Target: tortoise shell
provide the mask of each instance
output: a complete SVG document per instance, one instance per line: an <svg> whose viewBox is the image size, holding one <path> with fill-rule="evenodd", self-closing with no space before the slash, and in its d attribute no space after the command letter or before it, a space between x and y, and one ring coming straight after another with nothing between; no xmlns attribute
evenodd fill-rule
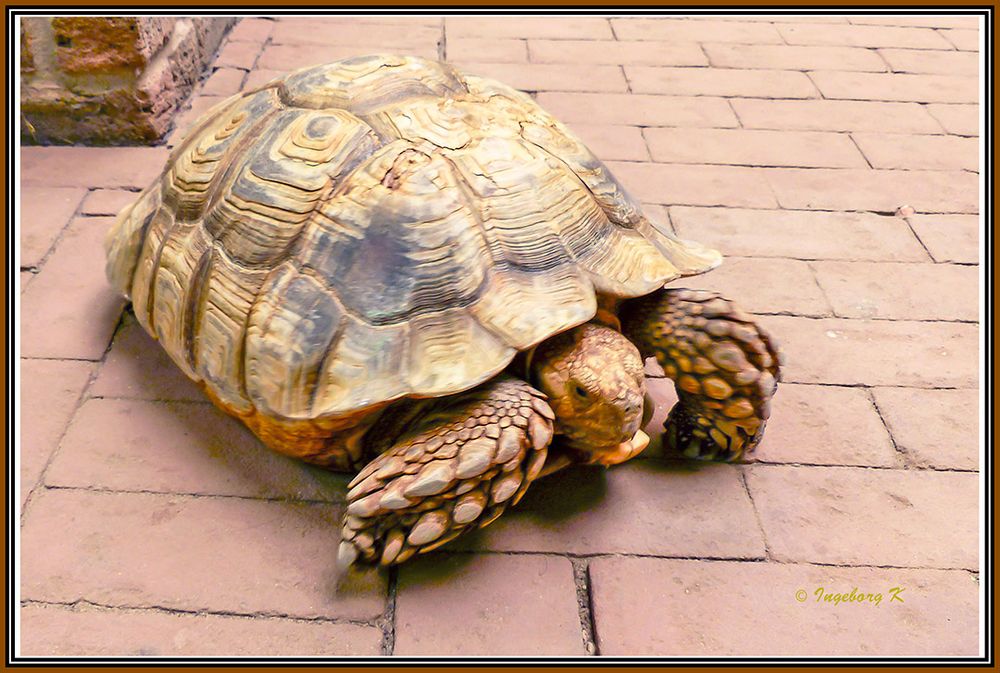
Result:
<svg viewBox="0 0 1000 673"><path fill-rule="evenodd" d="M281 423L353 418L396 398L444 396L470 388L504 370L516 353L595 316L597 294L628 298L648 293L679 276L703 272L720 262L716 252L678 239L650 222L602 163L576 137L526 95L494 81L461 73L446 64L412 57L370 56L309 68L223 101L204 116L172 153L162 176L121 213L107 239L109 279L132 300L137 319L181 368L227 410L244 418L271 419Z"/></svg>

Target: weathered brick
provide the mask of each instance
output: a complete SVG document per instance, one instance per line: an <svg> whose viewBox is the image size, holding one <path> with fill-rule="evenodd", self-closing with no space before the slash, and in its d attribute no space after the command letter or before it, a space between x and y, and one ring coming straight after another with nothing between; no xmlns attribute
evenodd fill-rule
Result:
<svg viewBox="0 0 1000 673"><path fill-rule="evenodd" d="M967 136L979 136L980 114L978 105L954 104L930 104L925 106L930 115L939 122L942 128L949 133Z"/></svg>
<svg viewBox="0 0 1000 673"><path fill-rule="evenodd" d="M372 571L337 583L335 567L340 527L340 512L337 506L228 498L216 498L130 493L109 493L49 489L34 500L22 530L22 558L32 560L22 568L22 597L26 600L71 602L82 599L101 604L126 607L157 606L182 610L371 620L383 613L385 599L385 576Z"/></svg>
<svg viewBox="0 0 1000 673"><path fill-rule="evenodd" d="M751 70L712 68L679 68L625 65L624 69L632 91L643 93L678 95L702 95L774 98L819 98L816 88L805 74L800 72L776 70Z"/></svg>
<svg viewBox="0 0 1000 673"><path fill-rule="evenodd" d="M713 66L726 68L800 70L837 70L882 72L887 69L882 59L874 52L867 49L848 47L812 47L806 46L717 44L710 43L702 45Z"/></svg>
<svg viewBox="0 0 1000 673"><path fill-rule="evenodd" d="M223 67L236 68L244 70L249 70L253 68L261 49L261 44L257 42L228 41L221 49L214 63L216 67Z"/></svg>
<svg viewBox="0 0 1000 673"><path fill-rule="evenodd" d="M522 501L485 529L456 539L450 546L457 549L487 549L497 551L526 551L583 554L613 553L744 558L761 558L765 547L737 469L734 465L677 463L671 465L659 460L635 460L615 468L573 467L532 484Z"/></svg>
<svg viewBox="0 0 1000 673"><path fill-rule="evenodd" d="M52 246L59 234L69 222L86 194L85 190L78 188L55 188L40 186L36 187L22 187L18 227L20 234L20 266L31 267L38 265Z"/></svg>
<svg viewBox="0 0 1000 673"><path fill-rule="evenodd" d="M599 40L616 39L611 30L608 20L602 17L560 16L557 20L548 16L481 16L448 16L445 20L445 30L449 39L453 37L492 37L570 39L592 39Z"/></svg>
<svg viewBox="0 0 1000 673"><path fill-rule="evenodd" d="M912 15L896 14L891 16L863 15L850 16L848 20L851 24L858 25L897 26L947 28L977 28L979 24L979 17L967 15L947 15L943 14L929 15Z"/></svg>
<svg viewBox="0 0 1000 673"><path fill-rule="evenodd" d="M92 363L69 361L23 359L21 364L20 450L18 454L20 481L20 502L23 508L25 500L37 483L76 409L78 401L89 380L93 367Z"/></svg>
<svg viewBox="0 0 1000 673"><path fill-rule="evenodd" d="M884 73L858 73L823 71L814 71L810 76L825 98L834 99L869 100L912 102L975 103L981 94L977 77Z"/></svg>
<svg viewBox="0 0 1000 673"><path fill-rule="evenodd" d="M739 122L725 99L708 97L675 97L671 96L569 93L557 93L541 92L537 99L540 105L563 121L599 124L617 124L647 126L718 127L730 128L739 126ZM939 130L939 125L930 120L935 130Z"/></svg>
<svg viewBox="0 0 1000 673"><path fill-rule="evenodd" d="M228 33L228 38L230 42L240 42L245 41L249 42L264 43L270 35L273 29L275 22L270 20L258 18L244 18Z"/></svg>
<svg viewBox="0 0 1000 673"><path fill-rule="evenodd" d="M218 96L226 96L238 93L241 89L246 72L236 68L227 68L218 68L204 83L201 89L201 93L205 95Z"/></svg>
<svg viewBox="0 0 1000 673"><path fill-rule="evenodd" d="M980 59L977 54L969 52L954 52L919 50L891 49L883 49L878 51L889 64L894 72L903 73L917 73L947 75L958 75L974 77L978 76Z"/></svg>
<svg viewBox="0 0 1000 673"><path fill-rule="evenodd" d="M438 554L404 565L400 570L396 600L394 653L399 655L585 655L572 567L567 558L546 556L468 555L446 556Z"/></svg>
<svg viewBox="0 0 1000 673"><path fill-rule="evenodd" d="M647 41L543 40L527 40L531 61L540 63L613 64L680 66L701 66L709 64L708 60L697 44ZM449 40L449 54L451 51L451 44Z"/></svg>
<svg viewBox="0 0 1000 673"><path fill-rule="evenodd" d="M775 27L766 23L743 23L736 21L723 21L653 18L619 18L610 20L617 38L625 40L658 40L680 42L701 42L705 41L746 43L751 44L780 44L782 40Z"/></svg>
<svg viewBox="0 0 1000 673"><path fill-rule="evenodd" d="M138 197L138 192L128 190L96 189L88 193L80 207L80 213L84 215L115 216L125 207L133 203Z"/></svg>
<svg viewBox="0 0 1000 673"><path fill-rule="evenodd" d="M368 51L393 52L392 43L374 41L362 46L346 44L276 44L265 47L258 60L256 67L249 75L244 89L250 89L276 77L282 77L290 71L366 54ZM422 47L412 47L406 49L407 54L437 60L437 47L433 45ZM260 70L275 71L264 79L256 73Z"/></svg>
<svg viewBox="0 0 1000 673"><path fill-rule="evenodd" d="M601 65L581 65L518 63L457 63L457 67L467 73L495 79L515 88L528 91L619 92L627 92L627 84L620 67Z"/></svg>
<svg viewBox="0 0 1000 673"><path fill-rule="evenodd" d="M752 458L759 462L893 467L899 465L899 457L874 405L864 390L857 388L781 383L772 401L772 411L764 436Z"/></svg>
<svg viewBox="0 0 1000 673"><path fill-rule="evenodd" d="M808 263L797 260L776 258L762 259L733 257L726 259L721 266L695 278L683 278L671 284L680 287L694 287L718 292L735 301L745 310L757 313L774 313L785 312L799 315L816 316L830 316L832 312L813 276Z"/></svg>
<svg viewBox="0 0 1000 673"><path fill-rule="evenodd" d="M840 26L809 24L781 25L775 27L787 43L793 45L842 45L873 48L888 47L923 49L950 49L951 45L936 31L928 28L871 26Z"/></svg>
<svg viewBox="0 0 1000 673"><path fill-rule="evenodd" d="M746 468L747 482L768 541L768 548L775 561L790 562L978 569L978 476L970 473L908 470L877 470L847 467L805 467L752 465Z"/></svg>
<svg viewBox="0 0 1000 673"><path fill-rule="evenodd" d="M725 166L678 165L615 162L609 162L609 166L614 173L637 198L650 203L694 205L716 205L771 208L776 207L776 201L759 169Z"/></svg>
<svg viewBox="0 0 1000 673"><path fill-rule="evenodd" d="M591 560L590 571L594 597L593 614L602 655L770 656L794 655L803 656L975 656L978 651L978 585L970 573L958 570L847 568L798 564L607 557ZM835 604L816 600L826 592L848 595L852 592L882 594L881 602ZM769 628L762 638L762 618L769 625L795 625L791 628ZM903 589L894 602L889 590L895 586ZM795 594L801 590L806 601L799 603Z"/></svg>
<svg viewBox="0 0 1000 673"><path fill-rule="evenodd" d="M956 29L952 30L939 30L938 34L943 36L949 44L954 46L956 49L966 51L979 51L980 39L979 34L979 30Z"/></svg>
<svg viewBox="0 0 1000 673"><path fill-rule="evenodd" d="M914 230L935 261L940 262L978 263L980 255L981 228L979 215L915 215L907 218Z"/></svg>
<svg viewBox="0 0 1000 673"><path fill-rule="evenodd" d="M649 154L640 129L632 126L573 123L568 126L579 136L593 153L602 160L612 160L645 161L649 159Z"/></svg>
<svg viewBox="0 0 1000 673"><path fill-rule="evenodd" d="M921 468L980 470L979 414L979 390L926 390L902 388L875 388L874 395L880 411L896 443L910 464Z"/></svg>
<svg viewBox="0 0 1000 673"><path fill-rule="evenodd" d="M922 320L961 320L974 321L979 318L979 273L976 267L945 264L917 263L888 264L876 262L813 262L817 280L832 304L836 315L841 317Z"/></svg>
<svg viewBox="0 0 1000 673"><path fill-rule="evenodd" d="M341 623L302 621L272 618L250 618L216 615L171 613L155 610L123 610L34 604L21 607L21 655L26 656L289 656L372 656L380 654L382 635L377 627Z"/></svg>
<svg viewBox="0 0 1000 673"><path fill-rule="evenodd" d="M108 285L104 275L103 237L113 221L109 218L75 218L64 233L60 243L41 271L22 295L21 354L30 357L67 358L97 360L102 356L118 323L124 301Z"/></svg>
<svg viewBox="0 0 1000 673"><path fill-rule="evenodd" d="M979 139L953 136L912 135L904 134L874 134L856 133L852 136L870 163L875 168L928 169L942 170L959 169L979 171Z"/></svg>
<svg viewBox="0 0 1000 673"><path fill-rule="evenodd" d="M780 343L788 361L784 368L785 380L792 382L852 385L873 385L927 387L975 387L978 383L978 326L969 324L875 320L816 319L780 316L760 316L759 321L773 333Z"/></svg>
<svg viewBox="0 0 1000 673"><path fill-rule="evenodd" d="M498 38L450 38L447 42L447 59L451 61L501 63L523 63L528 61L528 52L527 41L522 39Z"/></svg>
<svg viewBox="0 0 1000 673"><path fill-rule="evenodd" d="M760 166L822 167L866 167L867 163L847 134L812 132L786 132L767 130L729 129L647 128L642 132L649 144L650 153L655 161L669 163L726 164Z"/></svg>
<svg viewBox="0 0 1000 673"><path fill-rule="evenodd" d="M912 171L845 169L762 169L782 208L803 209L859 210L893 212L905 205L910 205L919 212L929 213L938 212L972 213L978 212L978 175L963 171Z"/></svg>
<svg viewBox="0 0 1000 673"><path fill-rule="evenodd" d="M60 449L46 474L45 483L50 486L207 495L227 495L262 498L288 498L334 502L343 500L349 478L345 475L336 475L269 450L238 420L228 416L207 403L154 402L135 400L91 399L82 406L62 441Z"/></svg>
<svg viewBox="0 0 1000 673"><path fill-rule="evenodd" d="M117 147L113 148L33 146L21 148L21 186L35 186L54 187L69 186L95 188L145 188L159 175L168 155L168 150L163 147Z"/></svg>
<svg viewBox="0 0 1000 673"><path fill-rule="evenodd" d="M850 213L702 208L678 206L670 208L670 217L678 234L716 248L726 254L759 257L789 257L801 259L841 259L903 261L926 261L928 256L903 219L866 213Z"/></svg>
<svg viewBox="0 0 1000 673"><path fill-rule="evenodd" d="M731 99L731 103L743 126L750 128L785 130L856 131L878 131L904 133L940 133L941 127L923 106L913 103L898 103L827 100L775 100Z"/></svg>

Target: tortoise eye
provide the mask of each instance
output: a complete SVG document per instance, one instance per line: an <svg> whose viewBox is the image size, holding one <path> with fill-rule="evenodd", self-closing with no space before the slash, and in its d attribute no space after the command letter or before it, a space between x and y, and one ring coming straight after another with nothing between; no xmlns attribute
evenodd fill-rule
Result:
<svg viewBox="0 0 1000 673"><path fill-rule="evenodd" d="M585 400L589 398L589 393L584 387L579 384L574 384L573 389L574 394L580 398Z"/></svg>

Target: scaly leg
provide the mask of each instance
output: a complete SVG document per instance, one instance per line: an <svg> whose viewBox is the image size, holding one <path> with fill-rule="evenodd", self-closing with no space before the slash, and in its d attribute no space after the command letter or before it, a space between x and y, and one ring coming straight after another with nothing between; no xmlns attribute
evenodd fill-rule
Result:
<svg viewBox="0 0 1000 673"><path fill-rule="evenodd" d="M553 433L553 413L542 394L523 381L502 376L465 393L432 401L413 429L364 468L350 484L338 561L343 568L356 563L388 565L401 563L415 554L437 548L469 529L486 526L520 498L542 469Z"/></svg>
<svg viewBox="0 0 1000 673"><path fill-rule="evenodd" d="M780 379L781 356L776 343L752 318L716 293L678 289L665 289L646 296L624 302L620 311L623 333L633 341L644 357L654 356L676 385L679 402L671 411L665 425L665 443L688 457L704 459L737 460L754 449L760 440L770 411L770 400Z"/></svg>

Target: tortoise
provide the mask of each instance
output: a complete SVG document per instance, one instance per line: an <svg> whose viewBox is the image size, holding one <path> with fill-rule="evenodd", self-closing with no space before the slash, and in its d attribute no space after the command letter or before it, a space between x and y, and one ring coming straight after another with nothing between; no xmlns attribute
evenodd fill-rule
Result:
<svg viewBox="0 0 1000 673"><path fill-rule="evenodd" d="M520 498L535 479L573 463L613 465L634 457L647 445L644 358L654 357L676 385L679 400L665 423L664 444L690 458L737 460L759 443L779 376L780 355L773 338L731 302L714 293L664 287L675 279L705 272L722 261L717 251L679 238L647 217L600 160L529 96L493 80L460 72L448 64L407 56L377 55L307 68L227 99L205 114L172 152L162 175L119 215L106 240L108 278L131 301L138 322L217 406L242 420L270 448L326 468L352 473L338 554L340 566L397 564L494 520Z"/></svg>

